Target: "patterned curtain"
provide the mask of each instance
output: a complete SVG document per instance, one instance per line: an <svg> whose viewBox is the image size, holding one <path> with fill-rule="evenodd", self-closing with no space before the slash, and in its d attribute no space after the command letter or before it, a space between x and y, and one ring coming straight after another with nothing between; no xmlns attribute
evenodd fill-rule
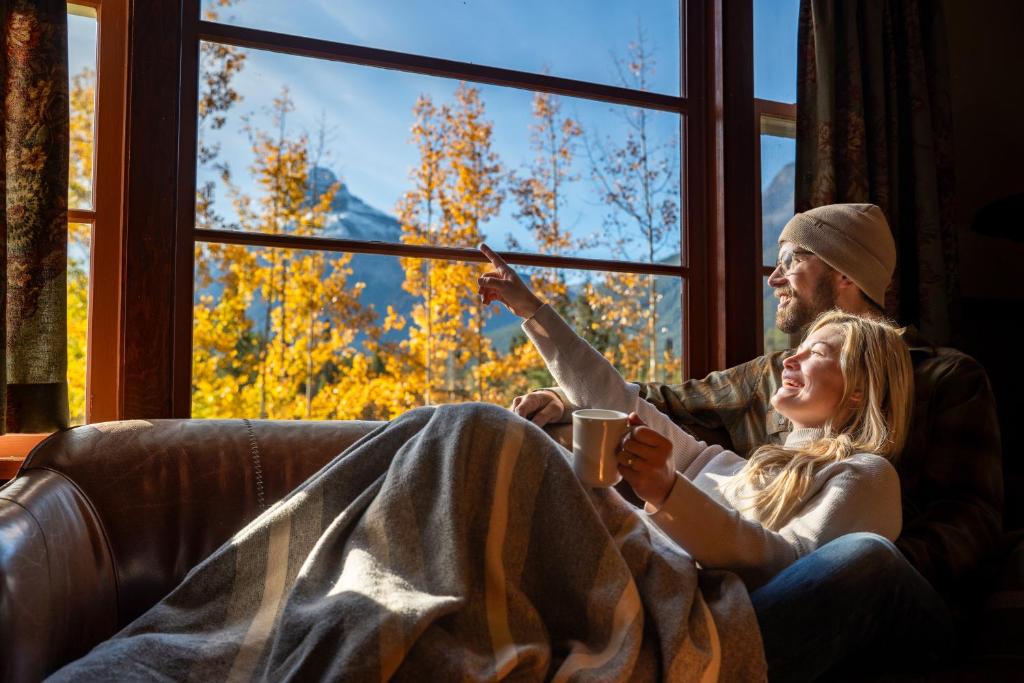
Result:
<svg viewBox="0 0 1024 683"><path fill-rule="evenodd" d="M801 0L798 36L798 103L795 204L797 212L829 203L870 202L881 206L889 220L897 243L899 265L886 301L889 314L905 323L915 324L932 343L949 344L952 331L958 329L959 291L956 236L951 214L953 189L951 123L945 31L939 3L922 0Z"/></svg>
<svg viewBox="0 0 1024 683"><path fill-rule="evenodd" d="M3 104L3 124L0 135L4 156L0 168L0 192L5 200L5 211L0 213L0 275L0 324L6 342L0 349L0 399L0 432L43 432L65 427L68 423L66 308L67 216L69 122L66 3L62 0L4 0L0 5L0 100Z"/></svg>

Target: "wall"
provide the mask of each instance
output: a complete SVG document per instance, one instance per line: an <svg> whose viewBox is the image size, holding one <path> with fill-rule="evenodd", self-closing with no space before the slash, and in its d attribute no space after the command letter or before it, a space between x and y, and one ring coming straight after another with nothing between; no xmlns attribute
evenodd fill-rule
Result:
<svg viewBox="0 0 1024 683"><path fill-rule="evenodd" d="M1024 3L1014 0L986 0L979 2L964 0L945 0L944 5L948 36L956 166L955 220L960 230L962 290L965 298L1024 300L1024 278L1020 269L1024 264L1024 216L1020 216L1019 241L980 235L968 229L978 209L999 198L1024 191Z"/></svg>
<svg viewBox="0 0 1024 683"><path fill-rule="evenodd" d="M993 201L1024 190L1024 3L1017 0L944 0L943 5L948 33L955 156L955 182L954 219L959 231L961 285L963 298L963 348L986 366L996 394L1002 428L1005 480L1007 496L1006 527L1024 527L1024 503L1013 503L1024 495L1024 441L1018 428L1013 430L1024 384L1024 358L1020 351L1024 338L1024 215L1018 215L1006 234L1016 235L1014 239L981 235L969 229L978 210Z"/></svg>

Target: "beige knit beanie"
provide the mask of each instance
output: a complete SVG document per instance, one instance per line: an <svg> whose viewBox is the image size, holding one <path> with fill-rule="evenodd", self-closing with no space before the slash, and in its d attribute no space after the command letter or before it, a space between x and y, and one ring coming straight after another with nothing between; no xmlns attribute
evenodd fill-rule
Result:
<svg viewBox="0 0 1024 683"><path fill-rule="evenodd" d="M896 248L890 228L881 209L874 204L835 204L818 207L795 215L782 230L778 242L791 241L812 252L836 270L850 278L868 297L881 307L885 306L885 292L891 280L896 264Z"/></svg>

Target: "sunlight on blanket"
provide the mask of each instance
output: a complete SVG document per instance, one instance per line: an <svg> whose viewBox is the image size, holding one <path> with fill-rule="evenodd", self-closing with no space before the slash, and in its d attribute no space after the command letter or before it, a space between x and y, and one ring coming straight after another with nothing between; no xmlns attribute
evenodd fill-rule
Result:
<svg viewBox="0 0 1024 683"><path fill-rule="evenodd" d="M267 528L257 522L264 518L286 505L289 509L294 509L303 505L304 501L310 496L304 491L295 491L289 496L276 502L270 506L248 524L236 533L228 542L235 547L251 537L256 531Z"/></svg>
<svg viewBox="0 0 1024 683"><path fill-rule="evenodd" d="M347 552L341 574L327 596L334 596L346 591L352 592L369 598L387 610L399 614L405 613L414 614L424 612L424 608L441 606L455 600L453 596L439 596L427 595L384 566L369 552L355 547Z"/></svg>

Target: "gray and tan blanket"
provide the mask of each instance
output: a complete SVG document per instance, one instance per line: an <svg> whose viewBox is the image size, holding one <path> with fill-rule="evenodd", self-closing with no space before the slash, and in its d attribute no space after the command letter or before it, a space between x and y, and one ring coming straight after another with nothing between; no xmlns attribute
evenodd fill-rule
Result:
<svg viewBox="0 0 1024 683"><path fill-rule="evenodd" d="M115 636L54 675L51 680L298 681L475 680L761 680L766 676L756 620L742 584L732 574L698 572L692 560L613 490L587 490L575 479L565 450L534 425L500 408L479 403L416 409L367 435L198 565L171 594Z"/></svg>

